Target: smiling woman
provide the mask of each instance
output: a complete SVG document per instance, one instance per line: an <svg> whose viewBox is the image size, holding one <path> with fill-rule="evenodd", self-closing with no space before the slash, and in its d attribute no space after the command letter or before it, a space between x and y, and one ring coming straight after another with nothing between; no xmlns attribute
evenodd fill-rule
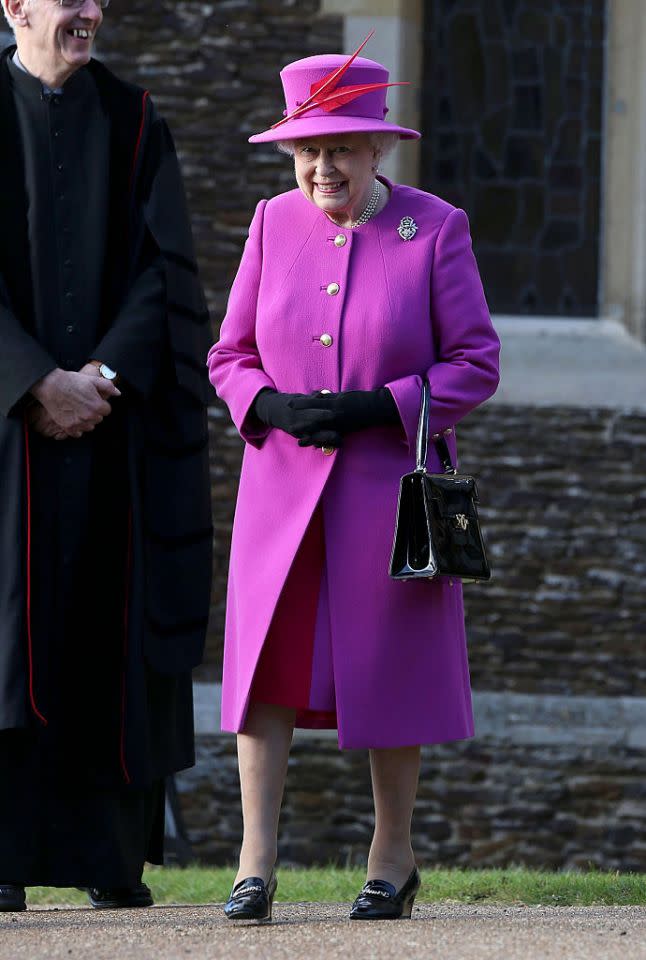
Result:
<svg viewBox="0 0 646 960"><path fill-rule="evenodd" d="M424 376L432 383L431 432L446 432L455 457L454 424L496 390L499 342L492 327L472 251L466 214L437 197L390 181L378 172L380 159L397 141L418 138L416 131L385 121L388 72L380 63L358 56L362 47L349 58L340 55L312 56L287 65L281 73L287 106L282 118L250 141L277 144L294 158L297 189L258 203L218 341L209 354L210 378L246 442L231 549L222 695L222 727L237 732L244 826L239 872L225 914L232 919L269 919L276 883L277 827L293 727L337 727L341 748L369 748L376 814L366 885L350 911L354 919L408 918L420 883L409 838L422 744L470 737L473 731L461 589L451 581L400 585L387 577L399 478L411 468Z"/></svg>
<svg viewBox="0 0 646 960"><path fill-rule="evenodd" d="M376 178L380 162L399 142L399 134L377 132L373 133L349 133L342 136L327 136L279 142L277 149L294 157L296 180L304 195L326 213L328 217L340 226L354 227L376 215L385 207L389 195L387 186Z"/></svg>

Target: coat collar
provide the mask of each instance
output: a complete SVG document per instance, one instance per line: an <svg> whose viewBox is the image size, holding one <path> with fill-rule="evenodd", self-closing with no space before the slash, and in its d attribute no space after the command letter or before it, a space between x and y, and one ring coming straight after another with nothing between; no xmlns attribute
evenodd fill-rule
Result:
<svg viewBox="0 0 646 960"><path fill-rule="evenodd" d="M48 95L65 96L66 100L80 96L87 87L89 77L87 68L81 68L71 75L62 88L56 89L50 88L39 79L28 71L21 62L16 63L17 50L15 46L9 48L9 55L7 62L12 81L22 94L30 99L39 100Z"/></svg>

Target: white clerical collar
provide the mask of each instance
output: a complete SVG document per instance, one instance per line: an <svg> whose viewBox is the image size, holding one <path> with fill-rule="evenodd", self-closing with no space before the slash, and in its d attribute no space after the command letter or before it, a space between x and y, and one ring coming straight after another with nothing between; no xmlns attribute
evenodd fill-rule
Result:
<svg viewBox="0 0 646 960"><path fill-rule="evenodd" d="M53 94L62 95L64 91L63 87L57 88L52 88L41 82L44 94L47 95ZM13 61L17 68L30 75L29 72L22 63L16 50L13 57Z"/></svg>

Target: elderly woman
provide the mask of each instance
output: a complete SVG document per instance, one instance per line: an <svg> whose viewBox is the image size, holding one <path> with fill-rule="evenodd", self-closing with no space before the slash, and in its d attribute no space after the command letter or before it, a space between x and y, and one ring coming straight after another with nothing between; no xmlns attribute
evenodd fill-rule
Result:
<svg viewBox="0 0 646 960"><path fill-rule="evenodd" d="M473 729L461 586L445 579L401 584L388 577L399 479L412 468L423 377L430 379L432 432L445 435L455 457L455 424L497 389L499 350L472 250L466 213L434 196L378 176L379 162L392 140L419 138L419 133L384 121L387 72L380 64L356 55L314 56L289 64L281 73L287 104L285 119L250 141L276 142L293 156L298 188L258 204L219 338L209 354L210 378L246 443L231 550L223 681L222 727L237 733L244 827L238 875L225 913L231 918L269 919L276 885L277 828L293 727L338 727L339 747L369 749L376 820L365 885L351 908L352 919L409 917L420 882L409 835L418 780L421 745L469 738Z"/></svg>

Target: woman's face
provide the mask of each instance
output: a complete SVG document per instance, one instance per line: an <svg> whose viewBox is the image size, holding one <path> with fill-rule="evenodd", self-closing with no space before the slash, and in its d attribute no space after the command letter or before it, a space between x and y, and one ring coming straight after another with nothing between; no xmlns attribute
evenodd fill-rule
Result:
<svg viewBox="0 0 646 960"><path fill-rule="evenodd" d="M365 208L372 192L377 163L377 153L366 134L348 134L343 136L330 135L311 139L299 139L294 142L295 173L298 185L307 198L336 221L343 225L358 219Z"/></svg>

